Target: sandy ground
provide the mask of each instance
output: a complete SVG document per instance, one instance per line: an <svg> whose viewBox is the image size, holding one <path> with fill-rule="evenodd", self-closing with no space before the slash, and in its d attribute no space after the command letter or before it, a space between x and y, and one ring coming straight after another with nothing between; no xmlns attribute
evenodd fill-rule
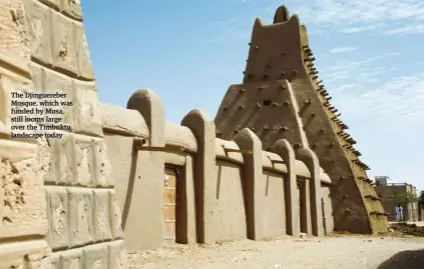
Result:
<svg viewBox="0 0 424 269"><path fill-rule="evenodd" d="M179 245L167 247L158 250L129 254L130 269L143 268L151 269L155 268L162 269L166 268L175 269L187 268L200 269L225 269L233 268L253 269L270 268L307 269L412 269L424 269L424 238L396 237L345 236L341 237L303 238L283 237L268 241L252 241L246 240L208 246L193 246Z"/></svg>

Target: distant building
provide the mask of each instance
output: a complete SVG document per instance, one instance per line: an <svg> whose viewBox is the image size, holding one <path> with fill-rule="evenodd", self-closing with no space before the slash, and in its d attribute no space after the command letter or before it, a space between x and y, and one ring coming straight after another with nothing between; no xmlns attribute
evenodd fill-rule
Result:
<svg viewBox="0 0 424 269"><path fill-rule="evenodd" d="M389 221L396 221L395 210L396 204L391 197L396 194L409 192L417 196L416 187L411 184L405 183L388 183L389 177L385 176L375 176L375 190L378 196L382 199L382 203L386 213L389 213L388 218ZM409 221L416 221L420 220L418 212L418 202L414 202L406 205L403 212L404 220Z"/></svg>
<svg viewBox="0 0 424 269"><path fill-rule="evenodd" d="M388 180L389 180L391 179L387 176L375 176L376 187L377 186L387 186Z"/></svg>

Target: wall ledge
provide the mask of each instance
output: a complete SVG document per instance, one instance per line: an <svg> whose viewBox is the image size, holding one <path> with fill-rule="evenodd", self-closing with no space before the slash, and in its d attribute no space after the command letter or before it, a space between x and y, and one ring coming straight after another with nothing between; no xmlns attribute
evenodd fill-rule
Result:
<svg viewBox="0 0 424 269"><path fill-rule="evenodd" d="M116 133L128 136L134 136L146 138L149 138L149 130L145 120L141 114L137 111L116 106L109 104L99 103L100 108L102 117L102 125L104 130L109 133Z"/></svg>

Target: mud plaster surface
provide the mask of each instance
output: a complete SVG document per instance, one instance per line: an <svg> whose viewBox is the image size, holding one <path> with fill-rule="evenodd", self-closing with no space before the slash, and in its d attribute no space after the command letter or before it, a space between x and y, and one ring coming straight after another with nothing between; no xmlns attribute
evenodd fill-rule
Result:
<svg viewBox="0 0 424 269"><path fill-rule="evenodd" d="M43 185L43 176L47 169L47 165L49 158L45 150L45 140L40 143L40 149L38 154L23 160L15 161L0 157L0 195L2 206L0 206L0 237L5 237L14 235L35 234L44 233L47 226L45 211L45 205Z"/></svg>
<svg viewBox="0 0 424 269"><path fill-rule="evenodd" d="M424 238L401 238L385 237L349 236L336 238L329 237L321 238L305 238L305 239L285 237L269 241L252 241L246 240L218 245L204 247L200 246L181 246L169 247L159 250L137 253L128 254L130 269L176 268L216 269L237 268L249 269L274 268L301 269L307 268L320 269L384 269L407 268L417 269L421 268L424 257ZM399 264L400 267L379 267L379 265L397 253L402 251L422 249L421 258L408 258L408 264Z"/></svg>

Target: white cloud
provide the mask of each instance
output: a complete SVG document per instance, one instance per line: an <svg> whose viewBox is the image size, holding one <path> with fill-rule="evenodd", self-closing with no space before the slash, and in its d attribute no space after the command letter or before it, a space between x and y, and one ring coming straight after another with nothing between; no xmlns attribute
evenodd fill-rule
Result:
<svg viewBox="0 0 424 269"><path fill-rule="evenodd" d="M340 47L338 48L334 48L330 50L330 53L333 54L343 53L348 52L352 52L358 50L358 48L354 47Z"/></svg>
<svg viewBox="0 0 424 269"><path fill-rule="evenodd" d="M317 23L330 22L336 23L343 22L349 22L358 23L359 20L365 23L384 21L395 21L407 19L413 19L424 14L424 3L420 0L399 1L377 0L361 0L351 1L327 0L313 0L312 5L308 5L308 8L304 8L305 11L309 12L309 15L316 14L317 16L308 16L313 20L317 20Z"/></svg>
<svg viewBox="0 0 424 269"><path fill-rule="evenodd" d="M345 90L353 88L355 88L355 85L353 84L347 84L339 86L338 87L337 89L340 90Z"/></svg>
<svg viewBox="0 0 424 269"><path fill-rule="evenodd" d="M323 74L329 73L330 77L348 76L352 76L354 71L358 70L358 69L368 65L382 58L381 56L374 56L376 57L371 57L360 60L354 61L344 60L336 62L327 63L326 65L327 67L321 69Z"/></svg>
<svg viewBox="0 0 424 269"><path fill-rule="evenodd" d="M398 28L392 29L386 32L385 34L390 35L403 35L420 34L424 33L424 24L412 24L414 25L410 25Z"/></svg>
<svg viewBox="0 0 424 269"><path fill-rule="evenodd" d="M424 62L417 62L415 63L410 63L405 66L411 67L409 66L419 66L424 65Z"/></svg>
<svg viewBox="0 0 424 269"><path fill-rule="evenodd" d="M382 54L385 56L398 56L402 54L399 52L390 52L392 53L388 53Z"/></svg>
<svg viewBox="0 0 424 269"><path fill-rule="evenodd" d="M376 25L358 26L354 27L350 27L340 28L339 31L343 33L357 33L361 32L370 31L380 28L384 27L384 24L374 24Z"/></svg>
<svg viewBox="0 0 424 269"><path fill-rule="evenodd" d="M338 31L346 33L373 32L379 34L386 34L391 31L398 32L397 27L393 25L397 23L403 23L406 27L414 22L420 21L424 21L424 1L420 0L405 0L401 1L391 0L358 0L354 1L338 0L312 0L299 2L298 0L286 0L284 3L289 9L293 13L299 14L302 22L308 25L323 25L330 26ZM266 16L270 16L275 12L275 8L281 5L281 1L275 0L261 0L265 6L264 12ZM412 30L405 32L408 34L414 34L421 33L421 25L418 32Z"/></svg>
<svg viewBox="0 0 424 269"><path fill-rule="evenodd" d="M353 1L341 0L307 0L301 3L297 0L287 0L283 3L289 8L291 14L298 14L302 23L307 25L310 30L311 34L319 34L321 39L330 37L329 32L338 32L346 34L356 34L365 32L374 35L415 35L424 33L424 1L420 0L405 0L401 1L393 0L357 0ZM210 23L209 25L220 38L213 38L207 37L203 39L211 42L230 42L244 40L248 40L251 33L253 18L260 17L266 22L271 23L272 18L277 7L281 5L281 0L231 0L237 4L250 6L256 12L249 17L236 15L227 19L219 20Z"/></svg>
<svg viewBox="0 0 424 269"><path fill-rule="evenodd" d="M424 73L415 75L395 77L380 86L369 90L359 95L357 92L341 88L334 92L335 98L337 105L341 107L340 111L344 111L349 118L360 122L364 125L377 125L383 127L391 127L384 131L388 133L404 128L421 125L424 126L424 106L421 104L424 99Z"/></svg>
<svg viewBox="0 0 424 269"><path fill-rule="evenodd" d="M398 52L390 52L372 57L360 59L353 61L344 60L336 62L323 62L323 68L319 69L327 89L334 97L333 102L342 113L347 123L354 122L360 123L362 129L371 128L375 130L379 128L385 129L389 126L391 127L384 132L390 133L403 128L409 128L421 123L424 128L424 106L421 105L424 99L424 69L410 68L411 72L407 72L408 75L400 75L404 66L386 60L401 54ZM418 74L413 74L414 70L417 70Z"/></svg>

